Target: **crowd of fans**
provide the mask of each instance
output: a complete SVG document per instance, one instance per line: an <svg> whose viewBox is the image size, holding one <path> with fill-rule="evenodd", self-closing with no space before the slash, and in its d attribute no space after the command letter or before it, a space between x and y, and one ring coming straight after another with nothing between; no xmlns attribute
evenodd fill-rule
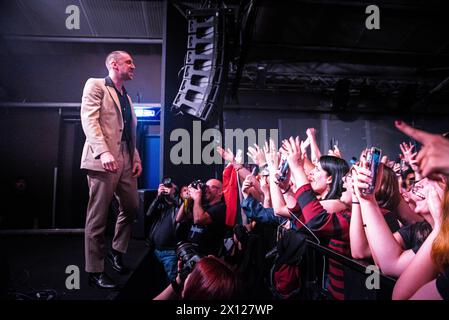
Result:
<svg viewBox="0 0 449 320"><path fill-rule="evenodd" d="M315 129L307 128L304 141L299 137L284 139L278 149L273 141L267 141L264 146L253 145L246 152L256 166L251 169L242 162L242 153L218 148L218 152L227 163L222 181L211 179L204 183L197 181L178 190L174 183L161 183L157 196L148 212L152 226L148 240L156 256L163 265L170 283L156 299L231 299L235 298L318 299L345 299L345 269L340 262L330 258L324 262L320 294L310 294L310 289L303 284L305 263L312 258L307 253L307 244L311 241L351 259L360 259L377 266L381 273L397 279L391 299L449 299L449 141L444 134L432 134L412 128L404 122L395 121L396 128L421 145L420 149L412 143L403 143L398 147L399 161L390 161L385 154L378 168L372 172L370 149L361 150L360 157L349 166L336 145L323 156L318 146Z"/></svg>

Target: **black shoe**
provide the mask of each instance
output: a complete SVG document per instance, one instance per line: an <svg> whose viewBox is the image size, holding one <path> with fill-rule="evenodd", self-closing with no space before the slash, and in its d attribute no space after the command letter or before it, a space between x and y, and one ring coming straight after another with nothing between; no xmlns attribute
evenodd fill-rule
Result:
<svg viewBox="0 0 449 320"><path fill-rule="evenodd" d="M89 273L89 285L97 288L104 289L115 289L118 287L117 286L114 282L106 273L102 272L100 273Z"/></svg>
<svg viewBox="0 0 449 320"><path fill-rule="evenodd" d="M111 251L107 254L107 259L111 264L112 268L118 272L118 273L123 274L127 273L128 270L127 269L124 265L122 261L122 254L120 253L115 253Z"/></svg>

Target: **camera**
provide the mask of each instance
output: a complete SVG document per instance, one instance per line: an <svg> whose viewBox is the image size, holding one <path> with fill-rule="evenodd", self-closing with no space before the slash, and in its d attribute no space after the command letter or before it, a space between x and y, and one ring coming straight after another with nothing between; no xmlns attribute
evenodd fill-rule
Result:
<svg viewBox="0 0 449 320"><path fill-rule="evenodd" d="M193 181L190 185L192 188L197 189L198 187L199 186L201 190L203 195L205 194L206 188L206 184L204 183L200 180L197 180Z"/></svg>
<svg viewBox="0 0 449 320"><path fill-rule="evenodd" d="M191 273L194 268L196 264L203 256L199 252L198 245L190 242L182 241L177 244L176 253L178 258L182 263L182 267L178 271L182 279L184 279Z"/></svg>
<svg viewBox="0 0 449 320"><path fill-rule="evenodd" d="M164 187L170 188L174 185L172 185L172 179L170 177L166 177L162 180L162 185L163 183Z"/></svg>
<svg viewBox="0 0 449 320"><path fill-rule="evenodd" d="M365 194L372 194L374 191L376 183L378 170L380 162L381 162L381 151L379 148L373 147L372 148L371 147L367 153L366 158L366 159L368 163L368 168L372 173L372 181L368 187L365 190L361 191Z"/></svg>

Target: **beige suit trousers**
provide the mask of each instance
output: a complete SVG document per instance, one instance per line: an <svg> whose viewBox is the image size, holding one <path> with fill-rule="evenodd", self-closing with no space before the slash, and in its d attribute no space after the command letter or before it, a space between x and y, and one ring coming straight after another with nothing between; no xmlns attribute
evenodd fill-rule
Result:
<svg viewBox="0 0 449 320"><path fill-rule="evenodd" d="M132 178L132 162L126 143L122 141L119 155L117 161L119 168L116 173L88 170L87 177L89 189L89 201L87 211L85 230L85 270L88 272L104 272L105 244L105 232L110 205L114 195L120 204L120 209L115 228L114 236L112 244L112 248L120 252L125 253L127 249L131 233L131 225L137 213L138 207L137 178Z"/></svg>

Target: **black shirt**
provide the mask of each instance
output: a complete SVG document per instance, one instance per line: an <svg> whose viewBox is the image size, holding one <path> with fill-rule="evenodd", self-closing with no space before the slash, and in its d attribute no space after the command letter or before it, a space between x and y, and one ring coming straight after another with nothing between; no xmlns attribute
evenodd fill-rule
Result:
<svg viewBox="0 0 449 320"><path fill-rule="evenodd" d="M176 216L178 209L177 205L168 203L163 197L157 197L150 206L147 213L148 219L151 223L150 232L148 237L154 247L159 250L174 250L176 247L176 239L175 235L176 227Z"/></svg>
<svg viewBox="0 0 449 320"><path fill-rule="evenodd" d="M439 293L443 299L444 300L449 300L449 267L446 267L443 273L439 274L436 280L436 286Z"/></svg>
<svg viewBox="0 0 449 320"><path fill-rule="evenodd" d="M412 249L414 253L416 253L432 230L432 228L428 222L422 221L423 222L418 222L404 227L398 230L398 231L402 238L404 242L405 248L407 250Z"/></svg>
<svg viewBox="0 0 449 320"><path fill-rule="evenodd" d="M209 205L204 205L203 210L207 212L211 217L212 223L208 225L203 225L193 224L190 229L188 236L190 242L198 244L200 252L206 255L209 254L217 255L223 243L223 240L226 229L225 225L226 213L226 204L221 200L220 202L211 206Z"/></svg>
<svg viewBox="0 0 449 320"><path fill-rule="evenodd" d="M126 141L129 147L131 140L131 120L132 122L131 106L128 97L127 92L124 86L122 86L122 90L123 94L116 88L111 78L108 76L105 80L106 85L114 88L117 94L119 101L122 115L123 125L124 123L124 128L122 136L122 141Z"/></svg>

